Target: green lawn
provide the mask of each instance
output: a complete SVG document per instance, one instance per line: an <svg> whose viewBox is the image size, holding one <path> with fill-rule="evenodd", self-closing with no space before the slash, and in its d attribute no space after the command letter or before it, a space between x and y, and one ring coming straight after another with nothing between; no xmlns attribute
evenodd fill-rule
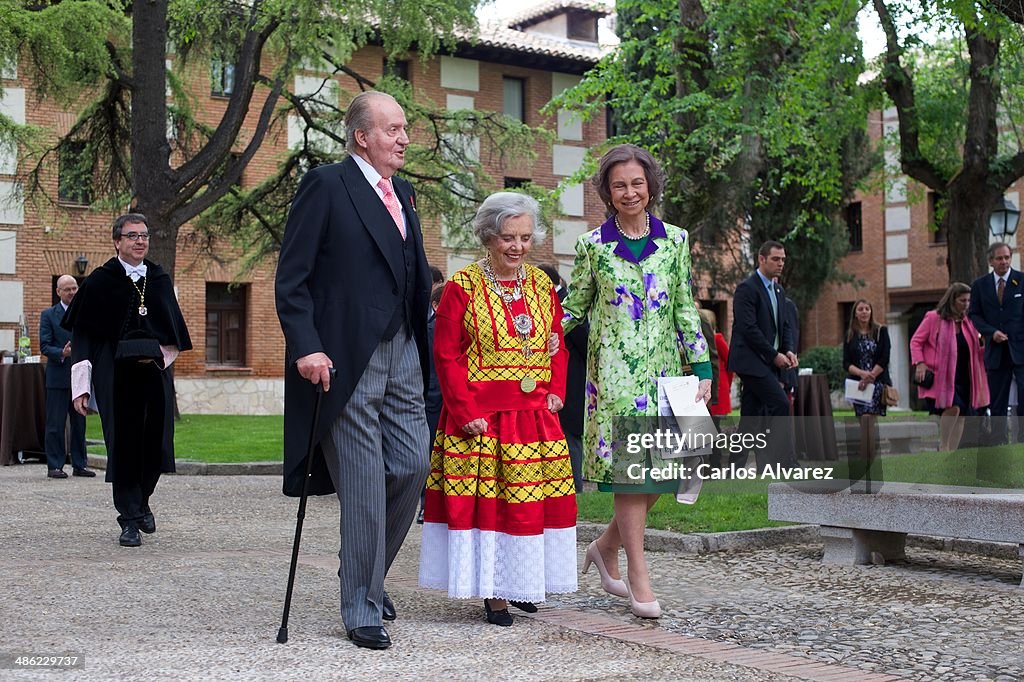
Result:
<svg viewBox="0 0 1024 682"><path fill-rule="evenodd" d="M175 453L177 459L217 462L280 461L283 457L283 419L281 415L263 416L216 415L184 415L175 426ZM87 420L87 439L103 441L99 415L90 415ZM89 447L90 452L103 453L106 449L101 445Z"/></svg>
<svg viewBox="0 0 1024 682"><path fill-rule="evenodd" d="M671 495L663 495L648 515L647 527L684 533L695 532L718 532L755 529L776 526L791 525L784 522L770 521L767 517L767 493L757 491L759 486L763 491L764 486L744 485L738 483L707 481L704 485L696 503L692 505L680 504ZM613 510L613 495L599 492L586 492L577 496L578 520L606 524L611 518Z"/></svg>
<svg viewBox="0 0 1024 682"><path fill-rule="evenodd" d="M282 457L283 416L185 415L176 425L175 438L177 459L212 462L280 461ZM767 481L706 481L696 505L679 504L669 495L664 495L649 514L648 527L683 532L717 532L754 529L788 524L767 519ZM948 453L925 452L884 458L883 480L954 485L1024 488L1024 448L1019 447L969 449ZM578 496L579 520L607 524L613 513L613 495L589 491ZM87 419L87 438L102 441L99 416L93 415ZM808 466L834 466L837 478L846 476L846 462L811 462ZM90 452L104 453L103 445L89 446ZM905 413L898 418L921 418Z"/></svg>

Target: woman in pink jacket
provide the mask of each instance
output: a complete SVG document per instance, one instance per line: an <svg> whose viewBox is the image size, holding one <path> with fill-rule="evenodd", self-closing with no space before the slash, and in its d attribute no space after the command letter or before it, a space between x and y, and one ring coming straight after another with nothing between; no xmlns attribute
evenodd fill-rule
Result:
<svg viewBox="0 0 1024 682"><path fill-rule="evenodd" d="M990 403L988 385L978 333L966 314L970 301L970 286L955 281L946 291L935 310L927 313L910 341L911 360L915 367L915 383L919 384L918 395L924 399L931 413L940 416L940 451L950 451L958 447L964 428L963 416L975 416ZM933 375L933 381L927 387L926 375L929 370Z"/></svg>

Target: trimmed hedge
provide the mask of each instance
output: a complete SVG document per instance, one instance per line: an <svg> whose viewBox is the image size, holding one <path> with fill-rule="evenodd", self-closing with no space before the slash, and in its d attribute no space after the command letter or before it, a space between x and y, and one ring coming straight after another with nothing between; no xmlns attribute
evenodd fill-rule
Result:
<svg viewBox="0 0 1024 682"><path fill-rule="evenodd" d="M813 368L815 373L827 375L829 387L831 391L841 390L844 385L844 381L847 375L846 369L842 365L842 346L819 346L804 350L799 356L800 368Z"/></svg>

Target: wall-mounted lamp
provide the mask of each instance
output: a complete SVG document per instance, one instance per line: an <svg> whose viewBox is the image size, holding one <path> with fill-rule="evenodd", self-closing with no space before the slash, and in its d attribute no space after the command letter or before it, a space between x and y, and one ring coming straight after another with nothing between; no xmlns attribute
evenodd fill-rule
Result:
<svg viewBox="0 0 1024 682"><path fill-rule="evenodd" d="M81 252L74 261L74 270L77 276L81 277L85 275L89 262L87 257Z"/></svg>

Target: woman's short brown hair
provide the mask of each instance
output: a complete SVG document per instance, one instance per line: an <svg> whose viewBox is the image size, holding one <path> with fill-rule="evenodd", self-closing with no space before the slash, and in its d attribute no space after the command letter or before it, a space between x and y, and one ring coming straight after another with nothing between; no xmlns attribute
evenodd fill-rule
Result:
<svg viewBox="0 0 1024 682"><path fill-rule="evenodd" d="M665 175L660 165L648 151L635 145L629 144L621 144L614 147L604 154L599 163L599 169L592 181L601 199L605 204L609 215L616 213L612 204L609 175L614 167L619 164L635 161L643 167L651 203L655 203L659 200L665 181Z"/></svg>

